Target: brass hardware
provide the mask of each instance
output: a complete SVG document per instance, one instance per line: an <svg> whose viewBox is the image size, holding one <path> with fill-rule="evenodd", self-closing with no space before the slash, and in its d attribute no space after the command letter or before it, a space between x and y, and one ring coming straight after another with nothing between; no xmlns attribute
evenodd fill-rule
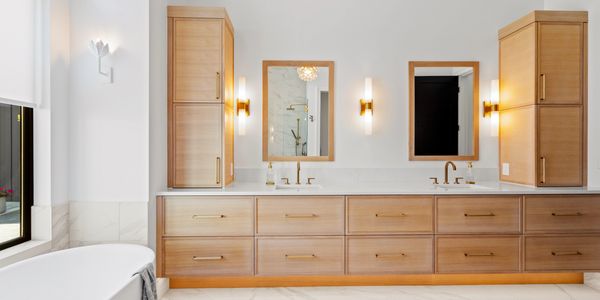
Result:
<svg viewBox="0 0 600 300"><path fill-rule="evenodd" d="M317 179L313 177L308 177L307 180L307 184L310 185L312 184L312 180L313 180Z"/></svg>
<svg viewBox="0 0 600 300"><path fill-rule="evenodd" d="M491 117L493 111L494 112L499 111L499 104L492 104L492 102L490 101L483 101L483 117L486 118Z"/></svg>
<svg viewBox="0 0 600 300"><path fill-rule="evenodd" d="M558 251L554 252L554 251L550 253L554 256L577 256L584 255L579 251L566 251L560 252Z"/></svg>
<svg viewBox="0 0 600 300"><path fill-rule="evenodd" d="M21 113L17 114L17 122L21 122L21 114L19 114Z"/></svg>
<svg viewBox="0 0 600 300"><path fill-rule="evenodd" d="M542 90L541 92L540 101L542 101L546 100L546 74L541 74L540 76L542 80L541 88Z"/></svg>
<svg viewBox="0 0 600 300"><path fill-rule="evenodd" d="M198 256L194 256L191 258L195 261L206 261L219 260L223 260L224 258L224 256L208 256L204 257Z"/></svg>
<svg viewBox="0 0 600 300"><path fill-rule="evenodd" d="M315 254L305 255L291 255L285 254L286 259L311 259L316 258L316 256Z"/></svg>
<svg viewBox="0 0 600 300"><path fill-rule="evenodd" d="M459 180L463 179L463 177L456 177L454 181L454 184L460 184Z"/></svg>
<svg viewBox="0 0 600 300"><path fill-rule="evenodd" d="M366 110L371 110L372 113L373 111L373 101L371 98L370 100L360 99L360 116L364 116L364 115L366 112Z"/></svg>
<svg viewBox="0 0 600 300"><path fill-rule="evenodd" d="M541 184L546 183L546 159L545 157L541 157L542 169L542 178L540 182Z"/></svg>
<svg viewBox="0 0 600 300"><path fill-rule="evenodd" d="M315 214L285 214L285 217L288 218L312 218L319 217Z"/></svg>
<svg viewBox="0 0 600 300"><path fill-rule="evenodd" d="M250 116L250 100L248 99L237 99L236 110L236 115L240 116L240 111L243 110L246 116Z"/></svg>
<svg viewBox="0 0 600 300"><path fill-rule="evenodd" d="M212 219L221 218L225 218L225 215L193 215L192 218L195 219Z"/></svg>
<svg viewBox="0 0 600 300"><path fill-rule="evenodd" d="M377 213L376 212L375 217L389 217L393 218L398 217L406 217L407 215L403 213L395 214L387 214Z"/></svg>
<svg viewBox="0 0 600 300"><path fill-rule="evenodd" d="M221 90L221 79L220 72L216 72L216 77L217 81L216 88L216 99L219 100L220 100Z"/></svg>
<svg viewBox="0 0 600 300"><path fill-rule="evenodd" d="M218 185L220 184L221 172L221 159L222 158L218 157L216 159L216 170L217 168L216 177L216 184Z"/></svg>
<svg viewBox="0 0 600 300"><path fill-rule="evenodd" d="M467 257L487 257L494 256L496 255L492 252L488 252L490 253L477 253L473 254L469 253L464 253L464 256Z"/></svg>
<svg viewBox="0 0 600 300"><path fill-rule="evenodd" d="M301 184L300 179L300 169L301 171L300 161L297 161L297 165L296 180L296 184L299 185Z"/></svg>
<svg viewBox="0 0 600 300"><path fill-rule="evenodd" d="M449 184L448 177L448 166L451 165L454 171L457 169L455 164L451 161L447 161L444 168L444 184Z"/></svg>
<svg viewBox="0 0 600 300"><path fill-rule="evenodd" d="M382 258L391 257L389 258L396 257L403 257L408 256L404 253L399 253L397 254L375 254L375 257L378 258Z"/></svg>
<svg viewBox="0 0 600 300"><path fill-rule="evenodd" d="M553 213L550 215L557 217L562 217L579 216L583 216L583 213L577 212L575 213Z"/></svg>
<svg viewBox="0 0 600 300"><path fill-rule="evenodd" d="M284 177L280 179L284 181L284 184L289 185L290 184L289 179L290 178Z"/></svg>
<svg viewBox="0 0 600 300"><path fill-rule="evenodd" d="M439 185L438 178L436 177L429 177L429 179L433 180L433 184L437 185L438 183Z"/></svg>
<svg viewBox="0 0 600 300"><path fill-rule="evenodd" d="M474 214L464 213L464 216L467 217L493 217L496 215L492 212L485 214Z"/></svg>

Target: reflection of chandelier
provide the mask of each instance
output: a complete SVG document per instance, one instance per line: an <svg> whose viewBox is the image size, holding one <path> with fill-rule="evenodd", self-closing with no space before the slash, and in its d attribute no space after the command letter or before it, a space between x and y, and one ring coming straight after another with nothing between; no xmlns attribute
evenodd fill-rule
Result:
<svg viewBox="0 0 600 300"><path fill-rule="evenodd" d="M317 78L318 74L317 75L318 70L316 66L303 66L298 68L297 67L297 72L300 79L307 82L315 80Z"/></svg>

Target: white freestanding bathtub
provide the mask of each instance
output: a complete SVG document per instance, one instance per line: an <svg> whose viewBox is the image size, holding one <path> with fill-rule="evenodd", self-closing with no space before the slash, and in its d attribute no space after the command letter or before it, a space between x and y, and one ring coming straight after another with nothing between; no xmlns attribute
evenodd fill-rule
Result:
<svg viewBox="0 0 600 300"><path fill-rule="evenodd" d="M51 300L104 300L108 299L119 300L140 300L142 285L140 276L134 274L149 263L153 263L155 256L152 250L144 246L125 244L105 244L68 249L42 255L16 263L0 269L0 298L14 300L38 299Z"/></svg>

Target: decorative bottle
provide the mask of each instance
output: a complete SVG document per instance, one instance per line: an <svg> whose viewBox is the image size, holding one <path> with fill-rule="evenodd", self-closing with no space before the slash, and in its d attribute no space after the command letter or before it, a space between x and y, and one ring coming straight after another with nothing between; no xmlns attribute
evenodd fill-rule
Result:
<svg viewBox="0 0 600 300"><path fill-rule="evenodd" d="M273 169L272 164L273 163L269 162L266 176L266 184L269 185L274 185L275 183L275 173Z"/></svg>
<svg viewBox="0 0 600 300"><path fill-rule="evenodd" d="M473 163L469 161L468 163L467 161L467 172L466 170L465 180L466 184L475 184L475 179L473 173Z"/></svg>

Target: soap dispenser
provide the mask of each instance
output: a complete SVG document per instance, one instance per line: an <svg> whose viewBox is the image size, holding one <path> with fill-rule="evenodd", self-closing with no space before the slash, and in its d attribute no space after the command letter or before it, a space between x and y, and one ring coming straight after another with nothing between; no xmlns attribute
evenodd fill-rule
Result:
<svg viewBox="0 0 600 300"><path fill-rule="evenodd" d="M275 172L273 169L272 164L273 163L269 162L266 176L266 184L269 185L275 185Z"/></svg>
<svg viewBox="0 0 600 300"><path fill-rule="evenodd" d="M466 184L475 184L475 179L473 173L473 163L469 161L468 163L467 161L467 172L466 170L465 180Z"/></svg>

